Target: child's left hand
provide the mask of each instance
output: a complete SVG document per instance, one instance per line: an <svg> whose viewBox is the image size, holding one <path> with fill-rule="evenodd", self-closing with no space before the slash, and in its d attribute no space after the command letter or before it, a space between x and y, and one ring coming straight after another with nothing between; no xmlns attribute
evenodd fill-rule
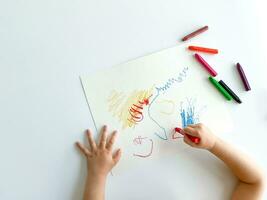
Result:
<svg viewBox="0 0 267 200"><path fill-rule="evenodd" d="M120 160L121 154L121 150L119 149L113 154L112 148L117 134L117 131L113 131L108 140L107 135L107 126L103 126L103 127L100 133L101 134L100 139L98 144L97 145L93 138L90 130L87 130L86 133L90 147L88 148L79 142L76 142L77 147L79 148L82 153L86 156L87 160L87 162L88 176L93 177L106 178L107 175L111 170L118 162Z"/></svg>

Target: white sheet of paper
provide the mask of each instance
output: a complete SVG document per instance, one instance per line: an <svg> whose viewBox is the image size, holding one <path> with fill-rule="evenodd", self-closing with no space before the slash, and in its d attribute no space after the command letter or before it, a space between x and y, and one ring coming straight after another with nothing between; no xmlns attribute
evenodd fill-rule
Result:
<svg viewBox="0 0 267 200"><path fill-rule="evenodd" d="M183 127L188 124L201 122L205 124L218 134L225 132L232 127L231 119L225 107L226 99L211 84L208 79L209 75L203 68L194 58L192 52L187 51L185 46L181 45L160 51L119 65L106 70L100 71L94 74L81 77L84 90L96 127L98 131L103 124L107 124L112 129L120 131L116 145L122 149L123 153L122 159L112 173L117 174L138 165L168 156L171 157L188 150L189 147L183 143L181 134L174 134L174 127Z"/></svg>

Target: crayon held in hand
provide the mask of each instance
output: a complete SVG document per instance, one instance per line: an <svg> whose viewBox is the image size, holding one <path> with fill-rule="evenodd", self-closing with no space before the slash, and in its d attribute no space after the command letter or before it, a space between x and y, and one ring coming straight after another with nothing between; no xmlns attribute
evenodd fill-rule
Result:
<svg viewBox="0 0 267 200"><path fill-rule="evenodd" d="M188 134L185 135L193 142L197 144L200 142L200 138L192 136ZM183 135L185 134L181 131L182 129L178 127L177 126L174 130L176 131L174 132L177 132Z"/></svg>
<svg viewBox="0 0 267 200"><path fill-rule="evenodd" d="M217 54L218 53L218 49L209 48L196 46L189 46L188 49L192 51L197 51L206 53Z"/></svg>
<svg viewBox="0 0 267 200"><path fill-rule="evenodd" d="M185 41L190 39L208 30L208 26L205 26L189 34L182 38L182 41Z"/></svg>

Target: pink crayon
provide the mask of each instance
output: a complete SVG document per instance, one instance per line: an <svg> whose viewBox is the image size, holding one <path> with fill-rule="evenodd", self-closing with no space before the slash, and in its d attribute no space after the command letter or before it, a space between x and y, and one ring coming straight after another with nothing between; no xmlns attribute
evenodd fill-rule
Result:
<svg viewBox="0 0 267 200"><path fill-rule="evenodd" d="M196 53L195 55L194 55L198 62L202 64L203 67L208 71L211 76L215 77L217 74L217 72L203 59L200 55Z"/></svg>

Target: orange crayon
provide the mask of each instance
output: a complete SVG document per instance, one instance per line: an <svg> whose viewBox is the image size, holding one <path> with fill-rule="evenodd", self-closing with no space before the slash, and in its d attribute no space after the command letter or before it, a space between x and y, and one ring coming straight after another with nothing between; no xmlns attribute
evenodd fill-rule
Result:
<svg viewBox="0 0 267 200"><path fill-rule="evenodd" d="M198 51L207 53L216 54L218 53L218 49L207 48L205 47L193 46L189 46L188 49L192 51Z"/></svg>

